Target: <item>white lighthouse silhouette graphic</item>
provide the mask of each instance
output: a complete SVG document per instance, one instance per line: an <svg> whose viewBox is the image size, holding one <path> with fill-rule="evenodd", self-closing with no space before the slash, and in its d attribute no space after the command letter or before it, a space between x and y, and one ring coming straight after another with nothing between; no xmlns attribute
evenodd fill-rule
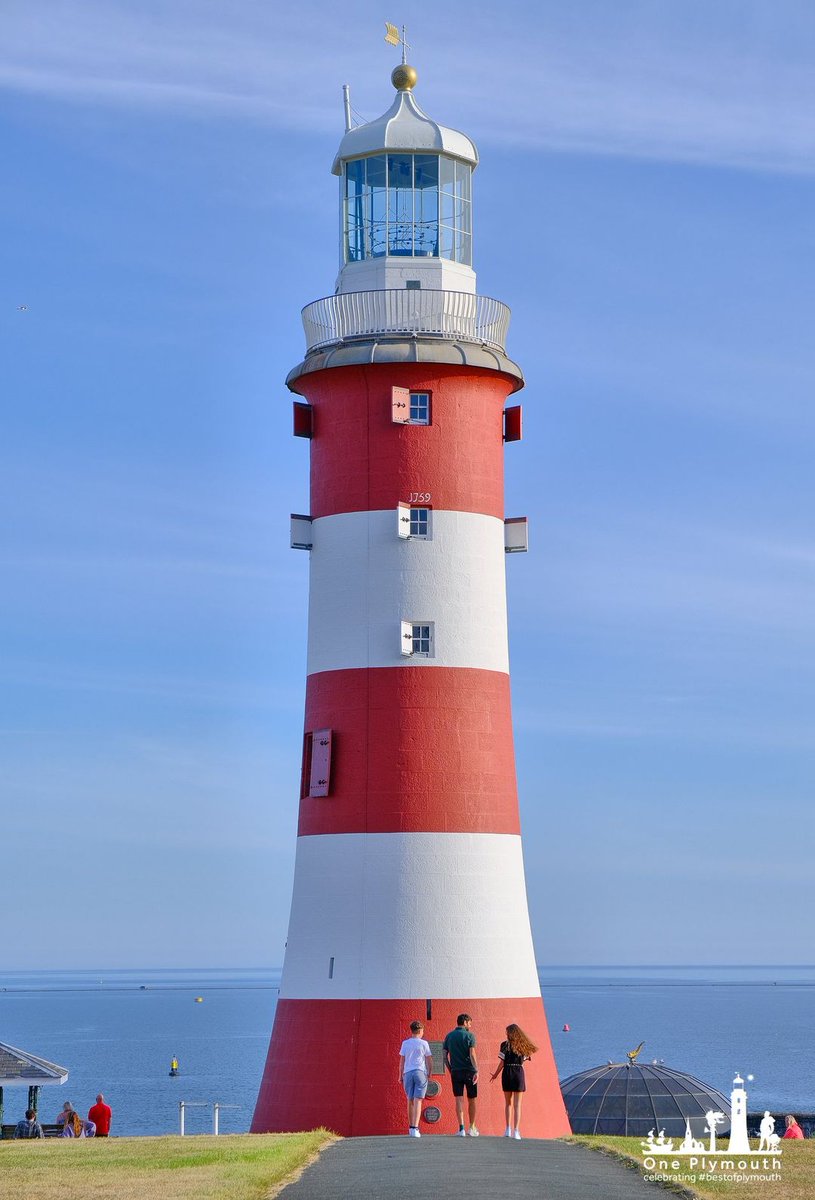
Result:
<svg viewBox="0 0 815 1200"><path fill-rule="evenodd" d="M744 1080L738 1072L734 1079L730 1096L731 1102L731 1125L728 1152L740 1154L749 1153L750 1149L747 1128L747 1095L744 1085Z"/></svg>
<svg viewBox="0 0 815 1200"><path fill-rule="evenodd" d="M431 121L414 99L416 72L404 62L391 76L397 95L383 117L354 129L346 104L346 130L332 168L340 180L341 264L335 293L303 310L308 352L286 381L295 394L295 433L310 439L311 511L292 518L292 545L310 550L307 686L297 853L288 939L275 1022L252 1127L256 1131L297 1131L324 1125L345 1136L403 1133L405 1100L397 1081L399 1046L417 1017L435 1050L463 1011L471 1015L480 1057L479 1128L499 1134L505 1126L502 1091L488 1079L508 1023L520 1024L540 1049L527 1068L524 1135L553 1138L569 1132L541 998L527 907L511 726L505 573L507 551L526 550L526 520L504 518L503 443L521 438L520 407L506 403L524 379L504 350L509 313L504 304L478 295L472 261L472 176L479 157L469 137ZM458 1129L450 1086L439 1058L422 1117L422 1133L451 1133Z"/></svg>

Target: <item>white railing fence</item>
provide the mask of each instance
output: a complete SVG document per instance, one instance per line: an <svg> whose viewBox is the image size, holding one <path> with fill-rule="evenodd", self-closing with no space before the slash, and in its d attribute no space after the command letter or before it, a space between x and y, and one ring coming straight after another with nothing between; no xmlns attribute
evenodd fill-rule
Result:
<svg viewBox="0 0 815 1200"><path fill-rule="evenodd" d="M185 1111L189 1108L213 1108L213 1135L219 1136L220 1112L225 1109L240 1109L241 1105L205 1101L197 1102L183 1101L179 1102L179 1132L182 1137L186 1135L185 1124Z"/></svg>
<svg viewBox="0 0 815 1200"><path fill-rule="evenodd" d="M303 309L302 316L308 351L354 338L403 333L480 343L504 351L510 316L509 308L497 300L468 293L433 290L388 289L337 294L314 301Z"/></svg>

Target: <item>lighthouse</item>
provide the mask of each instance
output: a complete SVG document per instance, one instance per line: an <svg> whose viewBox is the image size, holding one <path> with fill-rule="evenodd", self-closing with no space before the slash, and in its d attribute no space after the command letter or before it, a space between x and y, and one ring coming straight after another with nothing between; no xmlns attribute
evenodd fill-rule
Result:
<svg viewBox="0 0 815 1200"><path fill-rule="evenodd" d="M734 1079L730 1096L731 1100L731 1125L728 1152L735 1154L749 1154L750 1150L747 1126L747 1095L744 1085L744 1080L738 1072Z"/></svg>
<svg viewBox="0 0 815 1200"><path fill-rule="evenodd" d="M286 380L294 400L294 433L310 440L310 512L292 516L292 545L310 552L307 676L297 850L288 938L274 1026L252 1125L253 1132L296 1131L325 1126L344 1136L404 1133L405 1098L397 1081L399 1046L417 1018L434 1053L434 1069L421 1117L422 1134L452 1134L459 1128L440 1045L462 1012L471 1015L480 1065L478 1127L486 1134L504 1133L503 1093L490 1079L507 1024L518 1023L539 1048L528 1068L523 1123L526 1137L554 1137L569 1133L539 987L526 897L511 718L506 601L507 553L526 550L526 519L505 517L503 471L505 444L521 439L521 409L511 398L524 385L521 370L505 353L509 312L504 304L478 294L473 266L472 178L479 156L470 137L432 121L415 100L416 71L404 62L391 74L396 97L382 117L353 128L346 103L346 129L332 167L340 186L340 268L334 293L303 309L307 354Z"/></svg>

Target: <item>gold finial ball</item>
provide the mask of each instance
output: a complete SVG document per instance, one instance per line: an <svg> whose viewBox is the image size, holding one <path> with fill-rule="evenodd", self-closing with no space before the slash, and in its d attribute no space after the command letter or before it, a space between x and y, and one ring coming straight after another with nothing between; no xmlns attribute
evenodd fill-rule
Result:
<svg viewBox="0 0 815 1200"><path fill-rule="evenodd" d="M394 87L400 91L404 90L409 91L413 89L417 82L418 76L416 70L411 66L407 64L401 64L394 69L391 76L391 80Z"/></svg>

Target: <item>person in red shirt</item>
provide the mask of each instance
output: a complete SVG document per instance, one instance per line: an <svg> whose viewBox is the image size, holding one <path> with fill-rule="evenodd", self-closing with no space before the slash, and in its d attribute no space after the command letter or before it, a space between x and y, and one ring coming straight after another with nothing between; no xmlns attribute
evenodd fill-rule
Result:
<svg viewBox="0 0 815 1200"><path fill-rule="evenodd" d="M95 1105L90 1108L88 1115L88 1120L94 1122L96 1126L96 1137L108 1137L109 1133L112 1114L110 1106L105 1103L104 1097L101 1093L97 1095Z"/></svg>
<svg viewBox="0 0 815 1200"><path fill-rule="evenodd" d="M786 1129L782 1139L804 1139L804 1132L794 1116L790 1114L785 1116Z"/></svg>

